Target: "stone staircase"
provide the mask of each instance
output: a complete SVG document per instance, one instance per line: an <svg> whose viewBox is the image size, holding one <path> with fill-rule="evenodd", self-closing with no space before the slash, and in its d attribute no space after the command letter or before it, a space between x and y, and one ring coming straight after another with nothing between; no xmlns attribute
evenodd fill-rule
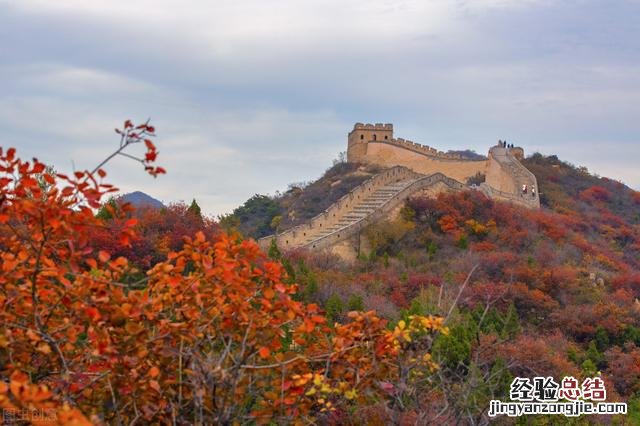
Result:
<svg viewBox="0 0 640 426"><path fill-rule="evenodd" d="M278 246L285 249L304 247L315 248L319 247L317 241L323 241L323 247L328 245L327 241L345 238L345 234L351 234L356 227L362 226L366 219L370 219L409 185L423 176L403 166L396 166L374 176L352 190L330 206L324 211L305 223L286 230L278 234L261 238L258 242L262 248L267 248L274 239Z"/></svg>
<svg viewBox="0 0 640 426"><path fill-rule="evenodd" d="M306 223L287 230L279 234L261 238L258 242L263 249L267 249L273 240L280 248L287 249L301 248L316 249L326 248L357 234L368 225L383 219L396 208L404 204L407 198L419 191L441 183L455 190L463 190L467 186L441 173L435 173L427 176L416 173L403 166L396 166L373 177L354 189L331 206L324 212L318 215Z"/></svg>
<svg viewBox="0 0 640 426"><path fill-rule="evenodd" d="M301 246L313 246L314 242L339 231L350 227L373 213L417 180L420 177L414 177L378 187L365 197L356 202L349 211L338 217L333 225L323 228L319 228L311 232L307 233L306 237L302 242Z"/></svg>

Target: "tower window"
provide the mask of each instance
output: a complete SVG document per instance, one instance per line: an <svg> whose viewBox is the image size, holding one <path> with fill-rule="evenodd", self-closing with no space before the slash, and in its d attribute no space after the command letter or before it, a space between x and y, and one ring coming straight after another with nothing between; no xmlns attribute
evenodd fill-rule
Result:
<svg viewBox="0 0 640 426"><path fill-rule="evenodd" d="M377 140L377 135L375 134L373 134L373 139L374 141Z"/></svg>
<svg viewBox="0 0 640 426"><path fill-rule="evenodd" d="M360 139L363 140L364 139L364 135L360 135Z"/></svg>
<svg viewBox="0 0 640 426"><path fill-rule="evenodd" d="M385 135L384 138L386 140L388 140L388 136Z"/></svg>

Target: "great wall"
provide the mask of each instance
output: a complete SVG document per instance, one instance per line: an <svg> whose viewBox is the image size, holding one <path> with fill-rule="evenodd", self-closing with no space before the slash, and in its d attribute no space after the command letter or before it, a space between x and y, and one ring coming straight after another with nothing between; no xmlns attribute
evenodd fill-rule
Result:
<svg viewBox="0 0 640 426"><path fill-rule="evenodd" d="M266 249L274 240L281 249L305 248L314 250L329 249L346 258L350 258L359 251L362 244L360 233L366 227L381 220L395 217L408 198L417 195L433 196L444 191L479 190L491 198L517 204L527 208L540 208L539 193L528 190L525 194L521 189L525 184L528 189L537 189L537 178L518 161L524 157L524 150L519 147L509 148L499 145L490 148L486 160L468 160L457 154L450 154L400 138L393 138L393 124L368 124L356 123L353 130L348 134L347 162L378 165L387 169L355 188L320 214L303 224L259 240L259 244ZM469 186L465 182L478 174L485 176L485 181L477 186Z"/></svg>

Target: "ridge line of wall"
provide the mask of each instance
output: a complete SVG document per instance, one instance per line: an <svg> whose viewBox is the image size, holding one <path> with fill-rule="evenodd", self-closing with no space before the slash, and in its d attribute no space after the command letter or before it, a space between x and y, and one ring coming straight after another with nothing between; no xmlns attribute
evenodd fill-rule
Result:
<svg viewBox="0 0 640 426"><path fill-rule="evenodd" d="M345 239L350 237L370 224L379 220L400 204L404 202L412 194L418 191L425 189L438 183L443 182L452 188L460 190L467 188L464 184L439 172L420 178L403 189L370 214L361 219L356 222L302 246L303 248L320 249L327 248Z"/></svg>
<svg viewBox="0 0 640 426"><path fill-rule="evenodd" d="M486 183L481 186L487 195L515 202L529 208L540 208L539 192L537 183L537 179L534 174L521 163L508 149L502 148L505 149L504 161L499 160L495 154L494 149L500 147L492 147L489 152L490 156L490 160L497 162L506 175L512 179L516 186L515 193L502 191ZM529 190L536 187L536 197L531 197L530 192L523 195L520 191L520 187L523 183L528 185ZM512 170L509 165L515 168L517 170Z"/></svg>
<svg viewBox="0 0 640 426"><path fill-rule="evenodd" d="M342 210L348 208L350 203L358 200L362 194L363 195L389 183L408 178L417 178L421 175L404 166L396 166L385 171L375 175L353 189L328 207L325 211L320 213L304 223L288 229L278 234L274 234L258 239L258 244L264 248L275 238L277 243L280 245L281 240L291 239L291 243L285 245L287 246L294 245L293 241L306 237L305 232L326 226L331 226L332 219Z"/></svg>
<svg viewBox="0 0 640 426"><path fill-rule="evenodd" d="M379 140L366 142L369 144L386 144L411 151L428 157L434 160L441 161L464 162L475 163L486 162L486 159L480 160L472 160L463 158L460 154L448 154L426 145L424 145L400 138L395 138L390 140Z"/></svg>

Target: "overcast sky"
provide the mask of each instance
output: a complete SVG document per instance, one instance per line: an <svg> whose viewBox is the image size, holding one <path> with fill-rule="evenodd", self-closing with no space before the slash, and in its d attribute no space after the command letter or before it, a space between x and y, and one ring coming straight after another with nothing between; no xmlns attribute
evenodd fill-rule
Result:
<svg viewBox="0 0 640 426"><path fill-rule="evenodd" d="M169 173L154 180L124 157L107 167L112 181L124 191L141 190L164 201L196 199L208 214L228 212L255 193L273 193L290 183L316 179L346 147L346 136L355 122L392 122L396 135L441 149L472 149L484 154L499 137L523 146L528 153L556 154L562 159L640 188L640 2L636 0L408 0L0 0L0 146L15 146L23 157L35 156L62 171L89 168L112 151L118 142L112 129L128 117L138 122L150 117L158 132L159 162Z"/></svg>

